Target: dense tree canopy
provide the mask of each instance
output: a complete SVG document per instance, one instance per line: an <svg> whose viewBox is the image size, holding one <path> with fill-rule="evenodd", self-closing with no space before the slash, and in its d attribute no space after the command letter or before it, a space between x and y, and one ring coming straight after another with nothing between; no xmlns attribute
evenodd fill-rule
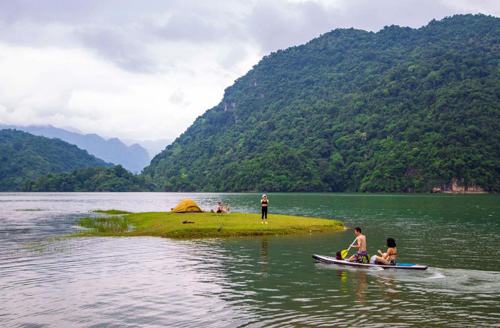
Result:
<svg viewBox="0 0 500 328"><path fill-rule="evenodd" d="M500 191L500 19L481 15L461 15L433 22L419 29L390 26L376 33L352 29L339 29L325 34L303 45L276 52L263 58L259 64L228 88L221 103L198 118L191 127L152 161L145 173L158 181L162 190L233 191L265 190L270 191L429 191L433 186L447 184L454 178L466 185L479 185L487 190Z"/></svg>
<svg viewBox="0 0 500 328"><path fill-rule="evenodd" d="M14 129L26 132L35 135L50 138L56 138L75 145L79 148L85 150L90 154L107 162L117 165L121 165L125 168L133 172L140 172L150 161L150 157L146 150L142 146L135 144L128 146L124 142L117 138L106 139L96 134L84 134L59 128L49 125L36 125L22 126L6 125L0 124L0 129Z"/></svg>
<svg viewBox="0 0 500 328"><path fill-rule="evenodd" d="M143 191L154 190L154 185L148 177L135 175L129 172L120 165L109 168L99 167L79 169L69 173L50 174L39 178L36 181L25 184L25 191L62 192L83 192L106 191L114 192L137 191Z"/></svg>
<svg viewBox="0 0 500 328"><path fill-rule="evenodd" d="M65 172L80 168L102 166L109 166L111 165L93 156L73 145L67 143L58 139L52 139L36 136L21 131L5 129L7 130L0 130L0 191L8 191L23 190L26 183L39 177L51 173Z"/></svg>

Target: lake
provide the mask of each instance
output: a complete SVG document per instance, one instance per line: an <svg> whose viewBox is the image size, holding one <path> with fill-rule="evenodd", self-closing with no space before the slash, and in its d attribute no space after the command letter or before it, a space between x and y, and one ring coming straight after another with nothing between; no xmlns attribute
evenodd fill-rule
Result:
<svg viewBox="0 0 500 328"><path fill-rule="evenodd" d="M373 327L422 325L427 327L500 326L500 195L366 194L320 193L269 193L269 225L274 213L305 215L340 219L350 227L360 226L366 235L370 254L384 248L387 236L396 239L400 261L428 264L430 268L423 272L402 272L338 268L312 262L311 254L332 254L348 246L354 238L352 228L346 232L300 236L192 240L182 241L149 237L123 238L63 238L79 229L74 221L96 209L118 209L134 211L166 211L184 197L194 198L204 209L213 208L218 200L230 203L232 211L256 212L260 210L260 194L172 193L0 193L0 327L313 327L330 326L345 327L360 325Z"/></svg>

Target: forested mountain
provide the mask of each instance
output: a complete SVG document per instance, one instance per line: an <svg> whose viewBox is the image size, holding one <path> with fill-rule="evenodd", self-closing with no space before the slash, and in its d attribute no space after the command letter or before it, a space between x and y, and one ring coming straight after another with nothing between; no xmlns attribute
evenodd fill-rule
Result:
<svg viewBox="0 0 500 328"><path fill-rule="evenodd" d="M86 150L91 154L108 162L121 165L132 172L140 172L150 162L150 158L146 150L140 144L135 144L128 146L117 138L105 139L97 134L82 134L51 126L16 126L0 125L0 128L9 128L24 131L34 135L50 138L57 138L77 146L82 149Z"/></svg>
<svg viewBox="0 0 500 328"><path fill-rule="evenodd" d="M86 168L75 170L69 173L50 174L39 178L35 181L25 184L24 191L45 192L94 192L107 191L111 192L138 191L145 191L154 190L155 187L148 177L133 174L124 169L123 167L118 165L110 168L98 167Z"/></svg>
<svg viewBox="0 0 500 328"><path fill-rule="evenodd" d="M251 70L227 89L221 103L198 118L178 139L155 158L145 172L159 182L161 190L234 191L262 190L267 191L429 191L435 186L445 186L454 181L467 186L478 186L490 191L500 191L500 18L481 15L459 15L439 21L431 21L427 26L417 29L394 26L387 27L376 33L352 29L338 29L325 34L303 45L277 52L265 57Z"/></svg>
<svg viewBox="0 0 500 328"><path fill-rule="evenodd" d="M23 190L27 182L49 173L67 172L79 168L103 166L109 166L111 165L87 153L88 152L58 139L51 139L33 135L20 131L6 129L0 131L0 191L8 191Z"/></svg>

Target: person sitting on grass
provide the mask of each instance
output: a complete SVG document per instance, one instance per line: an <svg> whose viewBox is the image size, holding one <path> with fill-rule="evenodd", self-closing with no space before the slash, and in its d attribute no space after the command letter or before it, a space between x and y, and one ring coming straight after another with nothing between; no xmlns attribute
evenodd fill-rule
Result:
<svg viewBox="0 0 500 328"><path fill-rule="evenodd" d="M351 256L348 260L348 261L353 262L353 261L357 262L361 262L365 259L369 261L367 250L367 247L366 236L361 233L361 228L357 226L354 230L356 237L357 244L352 246L358 249L357 253Z"/></svg>
<svg viewBox="0 0 500 328"><path fill-rule="evenodd" d="M228 205L221 203L223 202L218 202L217 205L216 209L216 213L229 213L229 209L230 210Z"/></svg>
<svg viewBox="0 0 500 328"><path fill-rule="evenodd" d="M380 255L381 256L376 256L375 261L377 264L392 265L396 265L397 252L396 243L394 239L392 238L387 238L387 250L384 254L381 250L377 250Z"/></svg>

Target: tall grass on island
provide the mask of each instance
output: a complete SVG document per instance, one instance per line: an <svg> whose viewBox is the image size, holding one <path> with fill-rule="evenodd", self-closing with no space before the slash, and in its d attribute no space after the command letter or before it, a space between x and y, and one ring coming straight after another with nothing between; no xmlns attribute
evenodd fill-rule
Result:
<svg viewBox="0 0 500 328"><path fill-rule="evenodd" d="M110 233L112 234L121 233L125 232L129 230L129 220L125 217L118 216L116 217L91 217L81 218L78 222L79 225L85 228L89 229L85 234L89 233L106 234Z"/></svg>
<svg viewBox="0 0 500 328"><path fill-rule="evenodd" d="M116 210L104 211L100 210L99 213L109 214L113 216L83 218L78 221L79 225L88 229L78 233L77 236L153 236L183 239L196 238L252 236L301 234L336 231L344 230L344 224L339 221L330 219L274 214L269 216L268 224L263 224L259 214L239 213L222 214L212 213L178 213L166 212L124 213L117 216L122 211Z"/></svg>

